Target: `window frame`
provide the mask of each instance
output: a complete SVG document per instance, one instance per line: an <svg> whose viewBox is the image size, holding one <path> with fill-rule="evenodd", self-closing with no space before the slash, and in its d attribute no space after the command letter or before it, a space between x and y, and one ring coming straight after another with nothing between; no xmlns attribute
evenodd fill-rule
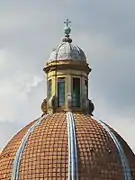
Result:
<svg viewBox="0 0 135 180"><path fill-rule="evenodd" d="M57 80L57 93L58 103L58 107L62 107L65 106L66 100L66 78L64 77L58 77ZM59 89L60 79L63 84L64 82L64 91L63 100L63 104L60 100L60 96L62 99L61 92L59 95Z"/></svg>
<svg viewBox="0 0 135 180"><path fill-rule="evenodd" d="M47 84L47 97L49 100L52 95L52 79L48 79Z"/></svg>
<svg viewBox="0 0 135 180"><path fill-rule="evenodd" d="M71 92L72 96L72 107L75 108L80 108L81 106L81 78L77 76L78 77L74 76L72 78L72 90L71 88L72 94ZM79 80L79 103L80 104L76 105L77 104L76 100L78 99L76 97L75 102L73 102L73 95L74 91L73 93L74 89L73 90L74 86L74 80L77 79Z"/></svg>

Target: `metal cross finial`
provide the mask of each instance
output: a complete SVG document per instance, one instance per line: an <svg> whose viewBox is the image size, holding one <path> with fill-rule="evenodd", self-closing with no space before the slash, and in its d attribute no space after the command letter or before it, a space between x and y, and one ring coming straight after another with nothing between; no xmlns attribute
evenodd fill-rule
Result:
<svg viewBox="0 0 135 180"><path fill-rule="evenodd" d="M68 18L64 21L65 27L64 28L64 32L66 37L69 37L70 32L71 34L71 29L69 25L71 22L71 20L70 22ZM69 39L68 38L68 40L69 40Z"/></svg>
<svg viewBox="0 0 135 180"><path fill-rule="evenodd" d="M64 21L64 24L68 27L71 22L68 18Z"/></svg>

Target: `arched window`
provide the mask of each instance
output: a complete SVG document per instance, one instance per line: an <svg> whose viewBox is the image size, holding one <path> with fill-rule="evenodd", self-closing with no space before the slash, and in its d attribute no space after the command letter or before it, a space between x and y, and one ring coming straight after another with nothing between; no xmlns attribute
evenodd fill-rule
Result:
<svg viewBox="0 0 135 180"><path fill-rule="evenodd" d="M60 107L65 105L65 78L58 78L58 106Z"/></svg>
<svg viewBox="0 0 135 180"><path fill-rule="evenodd" d="M73 78L72 89L72 106L75 107L80 107L80 78Z"/></svg>
<svg viewBox="0 0 135 180"><path fill-rule="evenodd" d="M47 96L49 100L52 94L52 80L48 80L47 87Z"/></svg>

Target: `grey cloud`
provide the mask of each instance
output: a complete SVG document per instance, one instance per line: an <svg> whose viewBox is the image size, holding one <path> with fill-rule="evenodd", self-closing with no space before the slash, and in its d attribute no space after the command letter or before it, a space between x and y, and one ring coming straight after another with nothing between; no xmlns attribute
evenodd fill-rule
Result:
<svg viewBox="0 0 135 180"><path fill-rule="evenodd" d="M133 106L135 105L133 96L135 88L135 84L133 79L135 78L134 69L135 64L134 61L135 56L134 49L132 48L119 47L119 49L111 40L111 39L105 36L94 36L91 34L85 34L85 36L80 34L78 34L76 38L76 39L80 39L82 43L82 47L87 51L88 60L92 69L92 71L90 75L90 79L89 83L90 87L90 95L95 97L97 93L99 94L106 99L107 103L110 107L111 108L118 109L122 111L128 106Z"/></svg>

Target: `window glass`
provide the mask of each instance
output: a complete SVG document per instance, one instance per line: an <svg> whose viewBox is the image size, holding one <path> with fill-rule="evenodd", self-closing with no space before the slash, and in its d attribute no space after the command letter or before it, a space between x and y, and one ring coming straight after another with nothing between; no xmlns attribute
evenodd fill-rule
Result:
<svg viewBox="0 0 135 180"><path fill-rule="evenodd" d="M48 99L51 97L52 93L52 80L48 80L48 88L47 89Z"/></svg>
<svg viewBox="0 0 135 180"><path fill-rule="evenodd" d="M60 107L64 105L65 105L65 78L58 78L58 106Z"/></svg>
<svg viewBox="0 0 135 180"><path fill-rule="evenodd" d="M80 78L73 78L73 83L72 96L72 106L75 107L80 107Z"/></svg>
<svg viewBox="0 0 135 180"><path fill-rule="evenodd" d="M88 82L89 81L85 80L85 94L87 98L88 96Z"/></svg>

